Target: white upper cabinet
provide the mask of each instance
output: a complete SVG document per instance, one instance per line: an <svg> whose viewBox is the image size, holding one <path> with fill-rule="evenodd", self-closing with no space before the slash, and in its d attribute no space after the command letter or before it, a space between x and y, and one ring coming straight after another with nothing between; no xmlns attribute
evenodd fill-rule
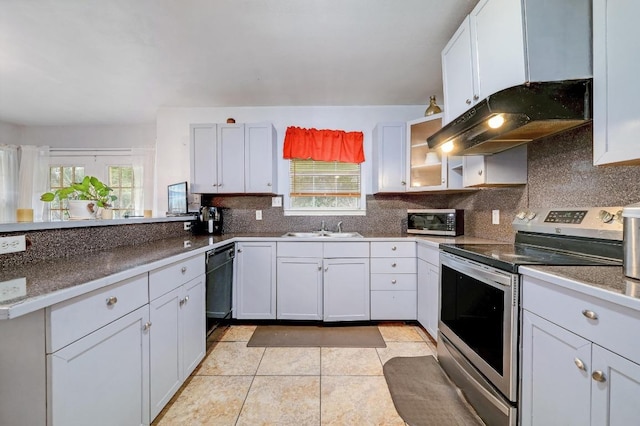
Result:
<svg viewBox="0 0 640 426"><path fill-rule="evenodd" d="M636 164L640 163L640 116L637 111L637 90L634 90L637 77L640 73L640 50L632 46L632 41L640 39L640 27L635 20L640 12L640 2L633 0L593 0L593 44L594 66L594 122L593 126L594 136L594 164L599 165L631 162Z"/></svg>
<svg viewBox="0 0 640 426"><path fill-rule="evenodd" d="M406 178L406 122L398 122L396 123L380 123L374 128L373 135L373 193L392 192L392 193L403 192L407 191Z"/></svg>
<svg viewBox="0 0 640 426"><path fill-rule="evenodd" d="M250 193L275 193L277 189L277 164L276 133L275 129L271 123L263 123L261 124L245 124L245 136L244 140L245 148L244 166L245 178L245 192Z"/></svg>
<svg viewBox="0 0 640 426"><path fill-rule="evenodd" d="M473 76L475 67L473 61L470 18L468 15L442 51L443 84L444 88L444 106L445 104L443 124L445 124L456 118L470 107L474 98L474 85Z"/></svg>
<svg viewBox="0 0 640 426"><path fill-rule="evenodd" d="M195 193L274 193L276 189L276 133L272 124L191 124L190 147L190 192Z"/></svg>
<svg viewBox="0 0 640 426"><path fill-rule="evenodd" d="M245 147L244 140L244 124L221 124L217 126L217 156L218 160L217 165L217 193L241 193L245 191L244 170Z"/></svg>
<svg viewBox="0 0 640 426"><path fill-rule="evenodd" d="M442 52L444 96L444 125L454 120L479 101L503 89L530 81L550 81L591 77L591 23L590 0L571 0L551 2L543 2L536 0L481 0L460 26Z"/></svg>
<svg viewBox="0 0 640 426"><path fill-rule="evenodd" d="M463 183L465 187L482 187L527 184L527 145L521 145L496 154L487 156L463 156L463 171L464 169Z"/></svg>

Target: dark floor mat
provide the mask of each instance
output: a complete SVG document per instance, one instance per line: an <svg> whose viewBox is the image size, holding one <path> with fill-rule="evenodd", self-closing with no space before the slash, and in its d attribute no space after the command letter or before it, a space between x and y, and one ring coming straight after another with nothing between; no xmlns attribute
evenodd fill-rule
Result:
<svg viewBox="0 0 640 426"><path fill-rule="evenodd" d="M297 325L289 326L267 325L257 327L247 345L251 347L340 347L363 348L382 348L386 347L383 337L376 326L338 326L334 327L312 326L303 326Z"/></svg>
<svg viewBox="0 0 640 426"><path fill-rule="evenodd" d="M405 422L412 426L454 426L485 425L459 393L456 387L448 378L436 360L433 356L423 356L421 357L400 357L392 358L384 364L383 371L396 409Z"/></svg>

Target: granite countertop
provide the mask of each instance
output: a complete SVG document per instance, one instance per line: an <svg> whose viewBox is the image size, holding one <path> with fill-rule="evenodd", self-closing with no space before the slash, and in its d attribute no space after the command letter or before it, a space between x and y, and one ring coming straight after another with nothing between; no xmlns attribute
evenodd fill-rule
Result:
<svg viewBox="0 0 640 426"><path fill-rule="evenodd" d="M602 299L640 311L640 281L629 278L624 275L622 266L552 266L532 265L523 267L518 270L522 275L534 277L560 286Z"/></svg>
<svg viewBox="0 0 640 426"><path fill-rule="evenodd" d="M79 257L47 259L0 271L0 320L14 318L120 281L151 270L212 249L227 242L233 242L237 240L256 241L314 241L318 242L339 241L394 241L409 240L437 248L440 243L470 242L478 243L495 241L470 237L442 237L416 236L404 234L387 234L365 233L360 237L334 239L328 238L282 238L283 233L226 234L221 236L188 236L152 241L148 243L121 247L110 250L92 252Z"/></svg>

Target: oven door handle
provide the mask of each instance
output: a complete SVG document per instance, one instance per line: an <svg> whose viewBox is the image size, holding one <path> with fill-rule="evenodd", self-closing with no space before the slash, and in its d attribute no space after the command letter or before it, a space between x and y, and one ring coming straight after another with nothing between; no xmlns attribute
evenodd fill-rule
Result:
<svg viewBox="0 0 640 426"><path fill-rule="evenodd" d="M493 287L501 289L505 287L512 287L515 274L512 274L475 266L467 261L446 253L440 253L440 261L442 265L445 265L457 271L479 280Z"/></svg>

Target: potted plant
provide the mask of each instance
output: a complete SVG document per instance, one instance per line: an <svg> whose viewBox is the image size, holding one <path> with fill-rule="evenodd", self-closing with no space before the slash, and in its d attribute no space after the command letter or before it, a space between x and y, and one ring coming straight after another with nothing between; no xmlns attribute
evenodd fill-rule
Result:
<svg viewBox="0 0 640 426"><path fill-rule="evenodd" d="M70 219L95 219L99 210L104 213L105 209L108 209L117 198L116 196L110 193L114 190L93 176L87 176L79 183L72 183L71 186L60 188L52 192L48 192L41 195L41 201L47 202L51 202L55 200L67 200Z"/></svg>

